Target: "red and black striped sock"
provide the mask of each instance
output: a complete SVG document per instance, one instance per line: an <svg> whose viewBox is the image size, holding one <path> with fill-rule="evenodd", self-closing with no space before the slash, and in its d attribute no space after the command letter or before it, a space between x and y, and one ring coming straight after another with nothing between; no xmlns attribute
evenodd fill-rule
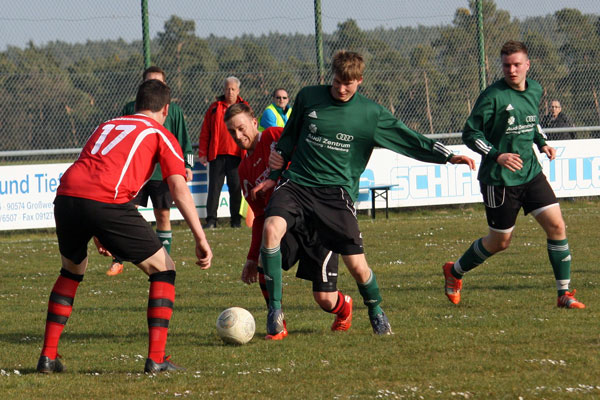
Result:
<svg viewBox="0 0 600 400"><path fill-rule="evenodd" d="M51 292L48 304L48 308L43 348L41 354L42 356L46 356L51 359L56 359L58 343L62 332L72 311L74 299L79 284L83 279L83 275L74 274L62 268Z"/></svg>
<svg viewBox="0 0 600 400"><path fill-rule="evenodd" d="M173 307L175 296L175 271L164 271L149 275L150 287L147 314L148 327L149 331L149 346L148 357L159 364L164 361L166 343L167 339L169 322L173 311Z"/></svg>
<svg viewBox="0 0 600 400"><path fill-rule="evenodd" d="M327 311L338 316L343 319L348 317L348 316L352 310L350 306L350 303L345 300L345 297L341 291L338 291L337 294L338 294L338 298L335 306L331 311Z"/></svg>

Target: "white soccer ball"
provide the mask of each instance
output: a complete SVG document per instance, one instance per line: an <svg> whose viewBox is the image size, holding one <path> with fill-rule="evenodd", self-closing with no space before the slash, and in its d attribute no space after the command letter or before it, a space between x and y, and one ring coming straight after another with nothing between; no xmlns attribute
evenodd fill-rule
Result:
<svg viewBox="0 0 600 400"><path fill-rule="evenodd" d="M255 331L255 322L251 313L245 309L240 307L231 307L222 312L217 319L216 324L217 333L225 343L234 344L244 344L250 341L254 335Z"/></svg>

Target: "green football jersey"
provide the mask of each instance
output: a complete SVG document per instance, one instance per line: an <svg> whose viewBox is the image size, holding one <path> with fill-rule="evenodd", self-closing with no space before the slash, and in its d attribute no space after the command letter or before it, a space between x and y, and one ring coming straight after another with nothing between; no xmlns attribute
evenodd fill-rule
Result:
<svg viewBox="0 0 600 400"><path fill-rule="evenodd" d="M526 90L518 91L512 88L503 79L494 83L481 93L465 125L462 136L464 143L472 150L482 155L482 159L479 169L478 178L481 182L489 185L508 186L515 186L528 182L541 172L542 168L533 149L533 142L537 145L539 149L546 145L545 136L539 124L539 105L543 90L539 83L530 79L526 79ZM523 168L514 172L497 164L496 159L502 153L518 153L523 162Z"/></svg>
<svg viewBox="0 0 600 400"><path fill-rule="evenodd" d="M169 106L169 112L163 126L175 136L181 147L184 157L186 168L192 168L194 161L194 154L189 136L187 130L187 128L182 110L177 104L172 102ZM135 101L126 104L122 111L122 115L131 115L135 114ZM161 180L163 179L159 163L156 167L152 176L151 175L151 180Z"/></svg>
<svg viewBox="0 0 600 400"><path fill-rule="evenodd" d="M291 160L290 166L282 175L294 182L304 186L323 187L338 186L344 188L355 202L358 195L360 177L368 162L374 147L382 147L421 161L437 163L445 163L453 154L443 144L434 141L410 129L403 123L395 118L388 110L357 92L348 102L341 102L334 99L330 93L331 86L312 86L303 88L297 95L292 112L276 148L286 161ZM270 178L276 178L281 171L273 171Z"/></svg>

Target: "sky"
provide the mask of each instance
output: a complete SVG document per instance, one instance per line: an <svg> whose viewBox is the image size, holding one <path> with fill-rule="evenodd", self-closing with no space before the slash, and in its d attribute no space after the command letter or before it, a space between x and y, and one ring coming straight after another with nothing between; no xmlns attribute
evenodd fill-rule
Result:
<svg viewBox="0 0 600 400"><path fill-rule="evenodd" d="M123 39L128 42L141 39L141 0L0 0L0 51L6 50L7 46L24 47L30 41L39 46L58 40L71 43L84 43L89 40ZM207 37L212 34L231 38L245 34L261 35L271 32L313 34L314 30L314 0L239 0L235 1L201 0L148 0L150 31L152 39L164 28L164 23L172 14L196 22L196 36ZM321 0L323 32L330 33L336 29L337 24L351 18L355 19L362 30L378 27L392 28L401 26L438 25L451 24L456 8L468 7L468 0ZM600 14L600 0L496 0L497 8L509 11L511 16L521 19L530 16L551 14L565 7L576 8L585 13Z"/></svg>

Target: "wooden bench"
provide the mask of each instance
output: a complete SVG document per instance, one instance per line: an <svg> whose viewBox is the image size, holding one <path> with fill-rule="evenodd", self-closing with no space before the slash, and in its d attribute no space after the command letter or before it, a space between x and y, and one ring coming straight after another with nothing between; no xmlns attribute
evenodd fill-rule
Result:
<svg viewBox="0 0 600 400"><path fill-rule="evenodd" d="M385 206L386 220L388 217L388 193L390 189L399 185L395 184L378 184L376 185L371 185L362 187L361 189L366 189L370 190L371 194L372 207L371 214L372 218L375 219L376 213L375 200L379 197L385 199L386 204Z"/></svg>

